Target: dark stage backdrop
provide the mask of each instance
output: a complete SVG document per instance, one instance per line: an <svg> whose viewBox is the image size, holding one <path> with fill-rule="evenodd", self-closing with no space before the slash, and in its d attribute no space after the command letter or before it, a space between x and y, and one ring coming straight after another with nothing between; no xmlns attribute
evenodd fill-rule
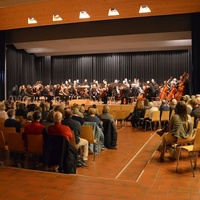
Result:
<svg viewBox="0 0 200 200"><path fill-rule="evenodd" d="M80 83L87 79L89 83L94 79L100 82L105 78L108 82L112 82L116 79L121 81L125 78L132 80L137 77L141 82L145 82L153 78L157 82L162 84L164 80L168 80L170 76L177 78L186 71L190 73L191 67L191 54L189 50L156 52L123 53L101 54L93 55L59 56L36 57L32 54L29 54L21 50L17 50L12 46L7 46L7 89L10 91L14 85L33 84L38 80L42 81L44 85L49 84L55 84L64 82L69 79L74 80L79 79Z"/></svg>

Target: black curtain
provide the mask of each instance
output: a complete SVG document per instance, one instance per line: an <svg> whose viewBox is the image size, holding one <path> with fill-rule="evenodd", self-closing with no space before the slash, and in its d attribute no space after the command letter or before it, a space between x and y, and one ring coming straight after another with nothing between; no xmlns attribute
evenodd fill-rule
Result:
<svg viewBox="0 0 200 200"><path fill-rule="evenodd" d="M162 82L172 76L179 79L179 76L183 74L185 70L190 73L190 68L191 64L190 53L187 49L182 51L176 51L154 52L127 53L111 54L90 55L86 56L74 56L56 57L52 57L52 81L55 83L59 83L63 82L69 78L73 80L79 79L81 82L85 79L92 81L94 78L100 82L105 78L108 82L112 82L116 79L123 81L125 77L126 78L132 80L135 78L139 78L142 82L154 79L159 83L164 83Z"/></svg>
<svg viewBox="0 0 200 200"><path fill-rule="evenodd" d="M34 55L26 53L24 50L16 50L13 46L9 46L7 47L6 56L7 76L7 84L8 96L11 92L12 88L14 85L18 85L19 86L24 84L25 85L29 84L33 85L36 81L38 77L37 78L36 67L36 59Z"/></svg>
<svg viewBox="0 0 200 200"><path fill-rule="evenodd" d="M186 50L176 51L151 52L127 53L117 53L109 54L87 55L65 56L56 56L36 57L21 50L17 50L12 46L8 46L7 51L7 64L8 76L7 83L9 91L15 84L20 85L34 84L36 81L41 80L44 85L51 84L64 83L67 79L75 80L79 79L80 83L87 79L90 83L94 78L100 82L105 78L108 82L112 82L116 79L123 81L125 77L131 81L135 78L140 79L141 82L145 82L152 79L159 83L163 83L164 80L168 80L170 76L172 76L178 79L185 71L191 73L190 68L191 64L190 51Z"/></svg>

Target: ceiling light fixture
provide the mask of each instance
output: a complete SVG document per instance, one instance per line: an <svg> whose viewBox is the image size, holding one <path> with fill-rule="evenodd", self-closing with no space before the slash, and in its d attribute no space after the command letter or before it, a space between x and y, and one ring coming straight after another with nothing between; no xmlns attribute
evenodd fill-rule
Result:
<svg viewBox="0 0 200 200"><path fill-rule="evenodd" d="M119 15L119 13L115 8L111 8L110 10L109 8L108 15L109 16L115 16Z"/></svg>
<svg viewBox="0 0 200 200"><path fill-rule="evenodd" d="M150 8L146 5L141 5L139 11L139 13L147 13L151 12Z"/></svg>
<svg viewBox="0 0 200 200"><path fill-rule="evenodd" d="M80 11L79 18L82 19L90 18L90 15L85 11Z"/></svg>
<svg viewBox="0 0 200 200"><path fill-rule="evenodd" d="M37 22L34 17L28 17L28 24L36 24Z"/></svg>
<svg viewBox="0 0 200 200"><path fill-rule="evenodd" d="M62 21L63 20L60 16L59 14L54 14L52 20L53 21Z"/></svg>

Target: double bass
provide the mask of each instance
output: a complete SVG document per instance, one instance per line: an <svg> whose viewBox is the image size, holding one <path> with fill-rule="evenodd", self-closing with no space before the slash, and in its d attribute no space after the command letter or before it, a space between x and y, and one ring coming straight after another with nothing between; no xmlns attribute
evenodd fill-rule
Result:
<svg viewBox="0 0 200 200"><path fill-rule="evenodd" d="M185 89L184 80L182 76L181 75L179 82L177 92L175 95L175 98L178 102L181 98L181 97L185 95Z"/></svg>

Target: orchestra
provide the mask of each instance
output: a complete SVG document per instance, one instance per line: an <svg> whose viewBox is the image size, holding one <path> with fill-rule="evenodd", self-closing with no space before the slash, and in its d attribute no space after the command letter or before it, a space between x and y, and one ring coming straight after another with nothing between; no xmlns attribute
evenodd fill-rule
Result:
<svg viewBox="0 0 200 200"><path fill-rule="evenodd" d="M39 101L42 95L46 101L50 102L53 98L57 98L61 101L66 101L74 99L89 99L95 101L101 101L106 105L109 97L113 97L117 101L121 101L121 104L127 104L137 100L143 100L147 99L151 101L157 99L170 101L174 98L180 100L182 96L184 96L189 89L188 83L189 75L186 71L184 74L180 76L179 80L170 76L171 77L160 85L153 80L145 82L140 82L139 79L134 78L133 81L129 80L126 78L121 82L116 79L112 83L108 83L105 79L100 83L94 79L89 83L86 78L81 85L78 79L72 82L70 78L64 83L54 85L48 84L50 85L43 86L42 81L37 81L32 87L29 83L27 86L23 85L19 87L18 95L18 99L22 100L26 100L28 96L31 100L31 101L35 100Z"/></svg>

